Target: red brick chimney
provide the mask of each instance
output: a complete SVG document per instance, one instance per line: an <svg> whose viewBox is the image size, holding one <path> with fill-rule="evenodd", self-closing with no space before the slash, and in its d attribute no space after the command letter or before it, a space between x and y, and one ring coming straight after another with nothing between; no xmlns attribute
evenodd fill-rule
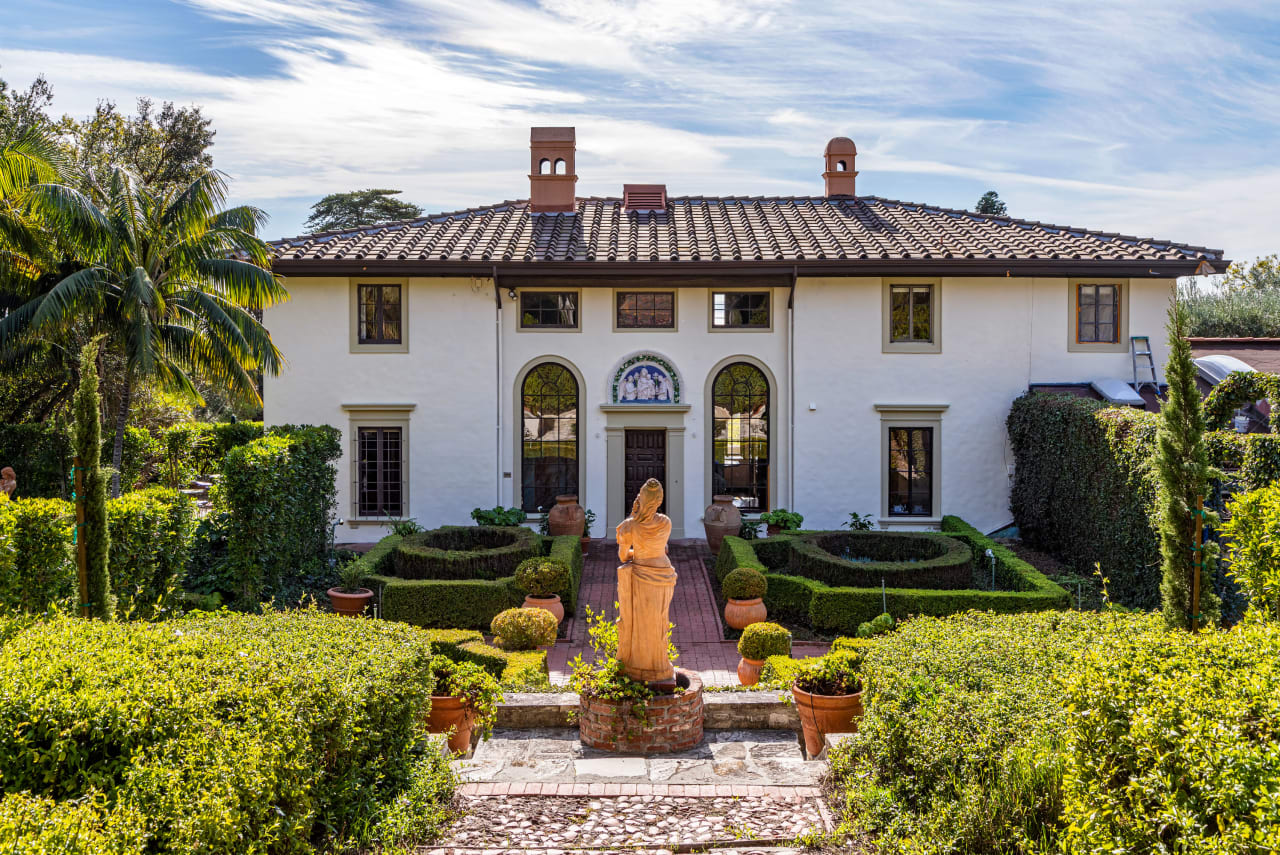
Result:
<svg viewBox="0 0 1280 855"><path fill-rule="evenodd" d="M575 127L532 127L530 139L531 160L530 183L530 210L535 213L572 212L576 210L575 188L577 177L575 170Z"/></svg>
<svg viewBox="0 0 1280 855"><path fill-rule="evenodd" d="M826 197L855 196L855 180L858 173L855 169L856 146L853 141L845 137L836 137L829 141L825 150L826 170L824 174Z"/></svg>

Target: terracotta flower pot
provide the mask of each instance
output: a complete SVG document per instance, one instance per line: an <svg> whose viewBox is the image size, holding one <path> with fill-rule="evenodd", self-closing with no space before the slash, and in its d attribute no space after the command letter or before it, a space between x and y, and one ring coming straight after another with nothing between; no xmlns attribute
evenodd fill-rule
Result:
<svg viewBox="0 0 1280 855"><path fill-rule="evenodd" d="M472 732L474 721L473 713L464 706L461 698L454 696L433 696L431 698L431 707L428 719L428 730L432 733L449 733L448 746L453 753L465 753L470 750Z"/></svg>
<svg viewBox="0 0 1280 855"><path fill-rule="evenodd" d="M752 624L765 621L767 617L767 608L760 597L748 599L739 599L729 598L724 609L724 618L727 625L734 629L743 629Z"/></svg>
<svg viewBox="0 0 1280 855"><path fill-rule="evenodd" d="M581 537L585 531L585 511L578 503L578 497L574 495L558 495L556 499L556 503L548 513L548 530L550 535L554 536L571 535Z"/></svg>
<svg viewBox="0 0 1280 855"><path fill-rule="evenodd" d="M862 691L853 694L836 696L811 694L792 685L792 692L796 707L801 720L807 753L812 759L823 750L825 734L857 732L857 721L863 714Z"/></svg>
<svg viewBox="0 0 1280 855"><path fill-rule="evenodd" d="M726 495L714 495L711 503L704 512L703 523L707 543L713 554L717 554L725 537L741 534L742 520L738 507L734 506L732 496Z"/></svg>
<svg viewBox="0 0 1280 855"><path fill-rule="evenodd" d="M353 593L345 592L336 587L328 590L328 595L335 612L342 616L355 617L362 615L373 596L371 589L361 588Z"/></svg>
<svg viewBox="0 0 1280 855"><path fill-rule="evenodd" d="M766 529L767 535L771 537L776 535L782 531L781 525L777 524L767 524Z"/></svg>
<svg viewBox="0 0 1280 855"><path fill-rule="evenodd" d="M556 619L558 624L564 620L565 613L561 599L559 595L551 595L550 597L542 598L527 595L522 605L525 608L538 608L543 609L551 613Z"/></svg>
<svg viewBox="0 0 1280 855"><path fill-rule="evenodd" d="M760 675L764 660L756 660L742 657L737 667L737 672L739 679L741 685L746 686L756 685L759 681Z"/></svg>

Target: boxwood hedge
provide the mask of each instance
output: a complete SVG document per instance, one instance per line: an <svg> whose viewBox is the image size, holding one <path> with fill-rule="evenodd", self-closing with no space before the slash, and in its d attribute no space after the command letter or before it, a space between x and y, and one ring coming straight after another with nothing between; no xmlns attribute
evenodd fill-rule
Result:
<svg viewBox="0 0 1280 855"><path fill-rule="evenodd" d="M141 817L149 852L301 853L332 840L361 835L385 802L406 786L433 684L428 638L408 626L307 612L197 615L162 623L109 623L66 618L39 622L11 637L0 649L0 789L63 802L102 796L113 815ZM35 811L59 815L48 803L24 804L7 801L0 818Z"/></svg>
<svg viewBox="0 0 1280 855"><path fill-rule="evenodd" d="M542 554L538 533L523 527L469 526L446 526L404 537L394 551L393 568L395 575L404 579L433 579L492 580L512 576L522 560Z"/></svg>
<svg viewBox="0 0 1280 855"><path fill-rule="evenodd" d="M546 652L541 650L525 651L505 651L484 642L482 634L475 630L433 629L425 631L432 644L433 651L453 661L467 661L481 666L499 681L503 688L518 690L545 686L549 684L547 673Z"/></svg>
<svg viewBox="0 0 1280 855"><path fill-rule="evenodd" d="M972 580L972 554L967 546L952 539L928 533L908 532L835 532L787 538L792 547L789 568L792 574L845 587L878 587L883 579L890 587L949 589L970 587ZM864 561L849 560L842 555L854 555L871 559Z"/></svg>

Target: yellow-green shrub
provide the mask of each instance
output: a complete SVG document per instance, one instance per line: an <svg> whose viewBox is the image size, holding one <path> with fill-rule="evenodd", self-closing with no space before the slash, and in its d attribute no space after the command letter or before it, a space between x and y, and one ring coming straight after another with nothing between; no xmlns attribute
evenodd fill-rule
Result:
<svg viewBox="0 0 1280 855"><path fill-rule="evenodd" d="M135 811L123 810L107 811L100 794L89 793L86 798L72 802L55 800L23 793L0 795L0 852L28 855L142 855L146 851L142 817Z"/></svg>
<svg viewBox="0 0 1280 855"><path fill-rule="evenodd" d="M70 503L55 499L27 499L12 501L0 496L0 609L38 613L55 604L66 611L75 607L76 573L74 553L71 545L75 511Z"/></svg>
<svg viewBox="0 0 1280 855"><path fill-rule="evenodd" d="M1239 583L1249 599L1249 615L1267 620L1280 621L1280 486L1272 486L1239 495L1228 506L1229 518L1223 526L1223 532L1229 539L1230 548L1228 573Z"/></svg>
<svg viewBox="0 0 1280 855"><path fill-rule="evenodd" d="M491 624L491 632L501 641L500 645L504 650L519 651L526 651L555 643L558 626L555 616L542 608L512 608L504 611L495 616Z"/></svg>
<svg viewBox="0 0 1280 855"><path fill-rule="evenodd" d="M106 503L111 541L109 568L119 615L144 618L151 617L157 606L163 607L186 568L195 524L193 502L177 490L156 487L125 494Z"/></svg>

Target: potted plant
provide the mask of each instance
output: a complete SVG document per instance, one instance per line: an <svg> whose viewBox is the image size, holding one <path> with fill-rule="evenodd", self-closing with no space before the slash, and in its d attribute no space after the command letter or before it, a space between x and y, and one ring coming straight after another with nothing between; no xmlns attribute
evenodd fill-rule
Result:
<svg viewBox="0 0 1280 855"><path fill-rule="evenodd" d="M449 734L448 747L453 753L465 753L470 750L473 732L478 728L482 738L487 739L496 720L497 706L502 700L502 693L495 678L478 665L468 662L455 662L438 655L431 662L436 682L428 720L428 732Z"/></svg>
<svg viewBox="0 0 1280 855"><path fill-rule="evenodd" d="M518 565L515 575L515 585L526 593L524 608L543 608L554 615L557 623L563 621L565 613L558 591L567 590L572 583L572 577L569 567L561 561L544 556L538 556L524 560Z"/></svg>
<svg viewBox="0 0 1280 855"><path fill-rule="evenodd" d="M494 636L494 644L501 649L511 651L526 651L555 644L558 624L553 614L544 608L512 608L501 612L493 618L490 628Z"/></svg>
<svg viewBox="0 0 1280 855"><path fill-rule="evenodd" d="M760 515L759 520L767 525L766 531L769 536L773 536L782 531L788 531L799 530L803 523L804 517L799 513L790 511L784 508L780 508L773 511L766 512Z"/></svg>
<svg viewBox="0 0 1280 855"><path fill-rule="evenodd" d="M727 625L735 629L743 629L767 619L767 609L762 599L767 591L767 581L763 574L752 568L740 567L727 574L722 583L722 594L727 600L724 610L724 618Z"/></svg>
<svg viewBox="0 0 1280 855"><path fill-rule="evenodd" d="M592 536L591 534L592 528L596 520L596 513L592 510L588 508L585 512L585 522L583 534L581 538L581 542L584 547L590 542Z"/></svg>
<svg viewBox="0 0 1280 855"><path fill-rule="evenodd" d="M856 731L856 720L862 716L862 681L858 673L859 656L853 651L837 651L826 655L801 671L792 686L792 694L801 720L807 753L812 758L822 751L825 735L831 733L846 733Z"/></svg>
<svg viewBox="0 0 1280 855"><path fill-rule="evenodd" d="M779 624L768 622L752 623L745 629L738 642L738 650L741 656L738 671L740 683L745 686L755 685L759 681L761 668L768 657L780 655L789 657L791 649L791 633Z"/></svg>
<svg viewBox="0 0 1280 855"><path fill-rule="evenodd" d="M373 596L373 591L361 586L365 573L365 566L363 560L358 559L347 562L338 569L340 585L329 589L327 593L335 612L342 616L357 617L362 614Z"/></svg>

